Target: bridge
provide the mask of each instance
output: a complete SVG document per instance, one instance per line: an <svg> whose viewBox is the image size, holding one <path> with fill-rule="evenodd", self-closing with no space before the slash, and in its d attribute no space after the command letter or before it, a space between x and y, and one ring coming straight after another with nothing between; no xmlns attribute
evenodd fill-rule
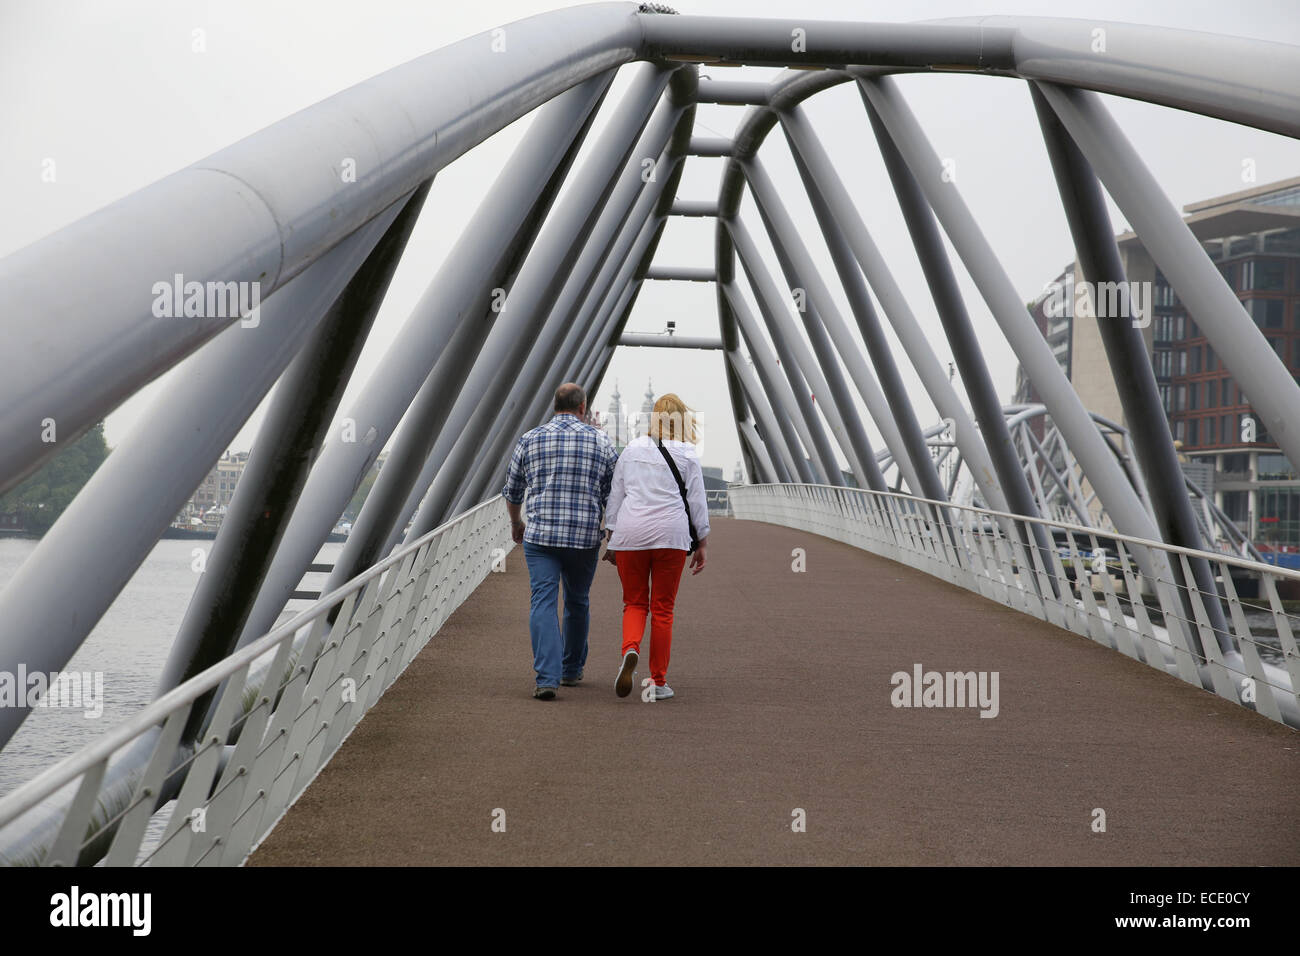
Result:
<svg viewBox="0 0 1300 956"><path fill-rule="evenodd" d="M893 78L918 71L1021 79L1041 129L1082 272L1092 283L1127 284L1102 190L1112 197L1289 460L1300 462L1300 388L1109 113L1099 91L1300 137L1300 48L1131 25L1030 17L882 24L682 16L655 4L609 3L559 10L450 45L329 98L0 261L0 312L17 356L0 387L0 492L14 486L150 381L175 368L176 377L0 592L0 673L54 674L66 665L233 436L277 384L241 481L148 706L0 799L0 858L17 865L237 865L243 863L520 861L615 862L636 849L635 822L653 823L683 862L1066 862L1293 863L1300 859L1291 813L1300 665L1294 633L1300 573L1269 565L1181 469L1137 322L1100 309L1097 324L1125 417L1114 423L1084 408ZM507 662L522 653L523 577L497 490L515 437L544 418L554 384L571 379L595 396L616 348L649 346L720 350L748 483L732 485L709 572L683 586L680 701L645 705L603 693L615 601L603 580L588 680L547 711L511 692ZM380 364L346 408L341 399L434 176L478 144L529 113L529 129ZM904 218L965 395L959 395L801 103L843 83L856 87ZM655 341L623 331L646 280L710 282L716 291L718 335ZM1000 402L944 242L947 238L1041 400L1032 406ZM285 609L358 486L385 446L390 454L317 600L296 614ZM714 262L686 267L656 263L666 220L699 216L717 223ZM716 197L678 196L683 166L695 156L726 160ZM810 203L834 270L823 274L789 213L794 188ZM794 155L800 182L777 186L759 154L778 128ZM772 82L699 80L698 64L774 67ZM730 138L695 131L698 103L737 107ZM906 362L942 420L924 427L904 385ZM0 708L0 748L31 713L31 700ZM32 301L43 303L44 325L20 321Z"/></svg>
<svg viewBox="0 0 1300 956"><path fill-rule="evenodd" d="M1300 849L1292 808L1295 768L1278 754L1296 735L1102 646L895 562L792 527L720 518L710 539L710 566L682 583L674 642L674 701L660 705L613 698L612 682L618 667L620 590L613 570L602 566L592 591L593 641L583 686L563 689L556 707L542 707L521 691L519 610L528 599L527 568L514 556L469 597L419 659L378 703L248 862L252 865L786 864L913 865L1264 865L1294 862ZM999 712L983 720L974 695L966 709L903 709L891 705L894 672L962 670L973 662L999 673ZM805 554L806 571L791 570L794 549ZM1105 812L1105 832L1092 830L1098 808ZM1206 813L1208 805L1240 808L1238 813ZM925 628L916 627L916 607L925 606Z"/></svg>

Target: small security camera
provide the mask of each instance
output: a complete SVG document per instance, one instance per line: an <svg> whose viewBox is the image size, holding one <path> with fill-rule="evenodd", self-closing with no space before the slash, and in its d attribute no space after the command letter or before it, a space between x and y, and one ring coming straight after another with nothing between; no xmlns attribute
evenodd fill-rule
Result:
<svg viewBox="0 0 1300 956"><path fill-rule="evenodd" d="M674 335L676 325L675 321L667 321L666 326L666 330L668 335Z"/></svg>

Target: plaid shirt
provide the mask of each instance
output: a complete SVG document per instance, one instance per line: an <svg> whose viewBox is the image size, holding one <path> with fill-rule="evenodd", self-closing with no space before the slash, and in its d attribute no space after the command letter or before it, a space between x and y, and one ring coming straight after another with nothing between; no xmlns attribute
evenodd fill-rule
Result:
<svg viewBox="0 0 1300 956"><path fill-rule="evenodd" d="M617 453L612 443L604 433L569 413L558 413L549 422L525 433L515 445L502 494L507 501L516 504L523 502L527 488L524 541L537 545L571 548L592 548L600 544L602 515L609 495Z"/></svg>

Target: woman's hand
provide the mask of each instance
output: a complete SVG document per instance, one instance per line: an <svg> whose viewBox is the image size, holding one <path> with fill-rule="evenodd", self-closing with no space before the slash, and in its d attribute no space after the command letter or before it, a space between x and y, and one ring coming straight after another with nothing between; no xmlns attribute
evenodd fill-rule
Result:
<svg viewBox="0 0 1300 956"><path fill-rule="evenodd" d="M607 548L601 559L602 560L616 565L615 553Z"/></svg>
<svg viewBox="0 0 1300 956"><path fill-rule="evenodd" d="M700 573L704 568L706 564L706 552L707 548L705 542L700 542L697 547L696 551L691 555L689 566L693 575Z"/></svg>

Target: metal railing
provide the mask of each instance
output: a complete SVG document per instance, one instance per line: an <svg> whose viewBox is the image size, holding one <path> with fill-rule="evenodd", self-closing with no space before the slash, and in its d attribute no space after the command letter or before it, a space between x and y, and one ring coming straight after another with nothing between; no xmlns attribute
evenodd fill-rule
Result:
<svg viewBox="0 0 1300 956"><path fill-rule="evenodd" d="M1086 637L1292 727L1300 728L1300 656L1295 639L1300 619L1282 598L1300 599L1300 572L1214 552L1199 551L1066 523L888 493L823 485L733 485L729 497L736 517L784 525L831 538L909 566ZM1218 593L1208 593L1196 586L1188 561L1198 556L1211 564ZM1215 630L1209 610L1217 601L1231 630ZM1040 548L1030 525L1045 529L1054 546Z"/></svg>
<svg viewBox="0 0 1300 956"><path fill-rule="evenodd" d="M453 612L512 548L507 512L497 496L404 547L251 644L156 700L92 745L52 767L0 800L0 847L9 847L0 861L12 865L71 865L97 858L105 848L104 865L239 865L249 856L342 744L355 726ZM122 806L104 806L97 794L111 760L144 743L152 753ZM201 709L218 692L210 723L194 748L176 755L181 731L197 702Z"/></svg>
<svg viewBox="0 0 1300 956"><path fill-rule="evenodd" d="M710 514L725 516L731 516L731 510L728 489L706 489L706 503Z"/></svg>

